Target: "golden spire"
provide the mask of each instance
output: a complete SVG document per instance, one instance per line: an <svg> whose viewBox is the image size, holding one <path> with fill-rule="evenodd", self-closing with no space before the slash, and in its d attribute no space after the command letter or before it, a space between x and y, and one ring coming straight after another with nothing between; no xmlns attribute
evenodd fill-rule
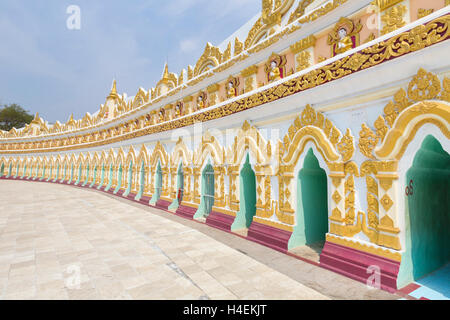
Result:
<svg viewBox="0 0 450 320"><path fill-rule="evenodd" d="M164 69L163 75L163 79L168 79L169 77L168 67L168 63L166 62Z"/></svg>
<svg viewBox="0 0 450 320"><path fill-rule="evenodd" d="M67 124L73 124L74 123L73 114L73 112L70 116L68 121Z"/></svg>
<svg viewBox="0 0 450 320"><path fill-rule="evenodd" d="M114 78L113 83L110 94L108 95L107 99L112 98L110 99L114 99L118 98L118 96L116 86L116 81Z"/></svg>
<svg viewBox="0 0 450 320"><path fill-rule="evenodd" d="M34 118L31 122L30 124L39 124L39 117L40 119L39 114L37 111L36 114Z"/></svg>

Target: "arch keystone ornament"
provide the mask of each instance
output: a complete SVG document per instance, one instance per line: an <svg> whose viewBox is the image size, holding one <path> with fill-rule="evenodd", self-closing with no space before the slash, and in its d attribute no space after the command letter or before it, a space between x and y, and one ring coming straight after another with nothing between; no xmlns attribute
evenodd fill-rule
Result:
<svg viewBox="0 0 450 320"><path fill-rule="evenodd" d="M292 0L262 0L262 10L261 15L253 25L247 35L244 45L245 49L249 49L255 45L263 39L267 38L278 30L281 24L282 19L296 1Z"/></svg>
<svg viewBox="0 0 450 320"><path fill-rule="evenodd" d="M314 110L309 104L304 109L301 114L288 129L288 133L283 139L285 151L283 158L283 163L291 165L298 161L298 156L302 153L306 143L311 140L314 143L326 162L345 161L349 160L352 156L354 152L354 139L349 129L343 137L340 131L334 126L330 120L325 118L323 114Z"/></svg>
<svg viewBox="0 0 450 320"><path fill-rule="evenodd" d="M362 124L362 130L360 131L359 148L362 154L371 159L399 159L406 148L406 145L402 143L413 139L408 134L415 134L420 127L426 123L434 123L447 137L449 134L448 121L448 102L432 99L448 98L448 78L444 78L442 87L437 76L421 68L409 83L407 92L402 88L397 91L394 95L394 99L387 104L384 108L384 113L378 117L374 124L375 132L365 124ZM389 154L396 151L395 155Z"/></svg>

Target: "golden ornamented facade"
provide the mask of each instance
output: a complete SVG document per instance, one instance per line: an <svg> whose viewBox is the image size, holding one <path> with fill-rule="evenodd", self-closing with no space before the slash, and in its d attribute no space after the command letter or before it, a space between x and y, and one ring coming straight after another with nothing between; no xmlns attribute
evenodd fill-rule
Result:
<svg viewBox="0 0 450 320"><path fill-rule="evenodd" d="M161 80L151 90L140 89L131 100L118 93L115 80L106 101L94 115L87 114L80 120L69 119L65 124L58 122L51 126L37 114L26 128L0 132L0 165L2 178L55 182L95 188L175 212L191 212L194 218L209 224L230 222L232 232L242 216L245 191L250 187L240 173L243 165L249 158L255 179L255 205L251 221L238 228L248 231L248 238L286 252L293 248L301 223L301 173L307 166L310 152L326 178L327 230L320 263L330 269L344 273L352 272L344 262L335 265L331 261L358 260L358 254L395 264L396 276L387 275L383 288L391 290L406 283L405 258L410 252L404 194L405 178L419 141L430 131L446 149L450 142L450 83L446 61L437 59L438 52L448 51L449 21L448 7L427 7L427 1L351 1L335 0L319 6L315 1L262 1L262 14L250 28L244 43L236 37L222 49L209 43L194 67L190 66L179 75L170 72L166 64ZM369 25L368 9L374 6L380 9L373 13L380 26ZM427 63L411 66L412 57L419 57ZM206 130L195 132L199 124L206 126ZM304 30L319 30L305 35ZM421 11L412 10L413 5L420 7Z"/></svg>

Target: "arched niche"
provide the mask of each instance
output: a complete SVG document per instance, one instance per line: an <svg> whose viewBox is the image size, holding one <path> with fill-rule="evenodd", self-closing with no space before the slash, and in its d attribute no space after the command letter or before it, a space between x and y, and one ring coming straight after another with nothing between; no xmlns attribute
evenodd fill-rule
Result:
<svg viewBox="0 0 450 320"><path fill-rule="evenodd" d="M402 287L412 281L416 281L450 263L450 252L447 247L450 240L448 229L450 222L450 191L450 159L448 142L445 150L440 141L449 142L443 136L426 133L425 138L421 135L414 144L420 143L420 147L413 149L415 153L410 167L401 177L405 186L405 192L403 197L404 211L404 248L397 280L398 287Z"/></svg>

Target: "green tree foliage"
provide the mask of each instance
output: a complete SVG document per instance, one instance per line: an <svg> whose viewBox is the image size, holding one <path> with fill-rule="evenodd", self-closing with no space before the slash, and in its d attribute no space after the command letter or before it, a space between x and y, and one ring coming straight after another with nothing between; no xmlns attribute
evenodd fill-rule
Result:
<svg viewBox="0 0 450 320"><path fill-rule="evenodd" d="M34 117L25 110L19 105L15 104L6 105L0 106L0 129L7 131L11 130L14 126L17 129L21 128L28 124L32 121Z"/></svg>

